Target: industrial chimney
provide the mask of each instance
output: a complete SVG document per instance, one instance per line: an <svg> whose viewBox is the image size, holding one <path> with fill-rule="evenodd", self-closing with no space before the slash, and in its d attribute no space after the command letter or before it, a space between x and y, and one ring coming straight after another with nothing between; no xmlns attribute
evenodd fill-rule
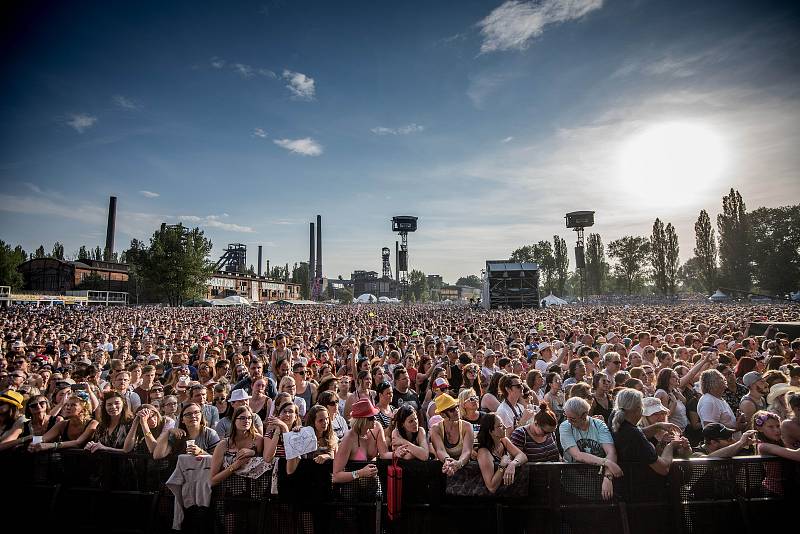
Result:
<svg viewBox="0 0 800 534"><path fill-rule="evenodd" d="M258 268L257 275L260 277L262 274L262 247L260 244L258 247Z"/></svg>
<svg viewBox="0 0 800 534"><path fill-rule="evenodd" d="M115 225L117 197L112 195L110 198L108 216L106 241L104 253L104 259L107 261L111 261L113 256L114 248Z"/></svg>
<svg viewBox="0 0 800 534"><path fill-rule="evenodd" d="M308 279L308 296L312 294L314 285L316 264L315 263L315 223L310 222L309 247Z"/></svg>
<svg viewBox="0 0 800 534"><path fill-rule="evenodd" d="M321 224L321 215L317 215L316 232L316 240L317 244L316 257L316 277L321 281L323 277L322 255Z"/></svg>

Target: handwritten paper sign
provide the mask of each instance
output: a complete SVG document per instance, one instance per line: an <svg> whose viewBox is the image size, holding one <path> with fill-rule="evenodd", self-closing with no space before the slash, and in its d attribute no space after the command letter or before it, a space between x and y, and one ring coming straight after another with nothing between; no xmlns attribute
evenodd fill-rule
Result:
<svg viewBox="0 0 800 534"><path fill-rule="evenodd" d="M299 457L305 454L315 451L318 446L317 439L313 427L304 427L299 431L292 431L283 434L283 439L287 460Z"/></svg>

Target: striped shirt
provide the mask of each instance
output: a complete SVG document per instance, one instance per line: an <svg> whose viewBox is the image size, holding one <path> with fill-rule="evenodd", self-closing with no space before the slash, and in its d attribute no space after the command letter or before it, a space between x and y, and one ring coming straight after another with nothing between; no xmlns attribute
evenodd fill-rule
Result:
<svg viewBox="0 0 800 534"><path fill-rule="evenodd" d="M528 462L557 462L561 461L558 449L552 433L546 434L544 443L537 443L529 434L524 426L515 429L510 438L511 442L527 455Z"/></svg>

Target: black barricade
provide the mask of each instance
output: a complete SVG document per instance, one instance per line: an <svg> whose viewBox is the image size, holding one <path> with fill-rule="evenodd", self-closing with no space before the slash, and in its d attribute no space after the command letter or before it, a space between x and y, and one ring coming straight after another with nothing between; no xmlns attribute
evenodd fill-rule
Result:
<svg viewBox="0 0 800 534"><path fill-rule="evenodd" d="M283 461L278 464L276 495L272 490L272 477L269 473L256 480L235 477L215 488L210 509L189 510L182 530L193 532L248 533L273 532L315 534L352 533L464 533L549 532L554 534L605 531L621 532L726 533L777 528L785 518L786 507L800 496L800 470L797 464L776 458L744 457L732 459L676 460L668 476L658 476L646 465L622 465L625 476L614 481L614 498L604 501L600 489L602 480L596 466L556 463L528 464L519 468L517 483L526 487L475 497L462 480L458 491L442 473L440 461L403 461L403 514L392 522L386 518L387 461L379 460L377 480L331 484L331 462L320 464L303 460L293 475L287 475ZM169 532L172 522L173 495L163 487L174 466L146 455L62 450L51 453L3 452L0 456L0 465L6 485L19 494L21 517L36 517L37 528L57 527L88 532ZM464 468L478 486L483 484L475 462ZM346 470L352 471L366 464L350 463Z"/></svg>

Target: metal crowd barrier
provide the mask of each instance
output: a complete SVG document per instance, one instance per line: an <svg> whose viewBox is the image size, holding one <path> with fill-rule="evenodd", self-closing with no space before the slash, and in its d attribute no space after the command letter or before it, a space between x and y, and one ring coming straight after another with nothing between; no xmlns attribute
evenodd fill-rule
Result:
<svg viewBox="0 0 800 534"><path fill-rule="evenodd" d="M266 475L257 480L241 480L234 492L222 485L215 488L210 509L189 509L182 530L192 532L222 533L302 532L306 534L363 533L464 533L549 532L554 534L605 531L627 533L668 532L672 534L764 531L791 523L791 506L800 496L800 470L797 463L766 457L741 457L733 459L676 460L668 476L657 476L647 465L622 465L625 476L615 481L615 497L607 502L601 498L601 478L595 466L558 463L525 464L526 476L517 476L524 484L513 494L466 496L452 494L438 461L403 461L403 513L391 522L386 516L387 461L378 461L382 499L368 492L349 500L341 494L342 487L331 484L331 463L319 464L305 460L291 477L279 468L277 495L271 491L271 477ZM149 455L63 450L51 453L8 452L0 454L0 466L6 488L20 496L19 517L33 518L38 530L49 526L87 532L170 532L174 497L163 485L175 466L168 461L154 461ZM476 461L464 468L475 484L483 484ZM351 464L347 470L355 469L364 464Z"/></svg>

